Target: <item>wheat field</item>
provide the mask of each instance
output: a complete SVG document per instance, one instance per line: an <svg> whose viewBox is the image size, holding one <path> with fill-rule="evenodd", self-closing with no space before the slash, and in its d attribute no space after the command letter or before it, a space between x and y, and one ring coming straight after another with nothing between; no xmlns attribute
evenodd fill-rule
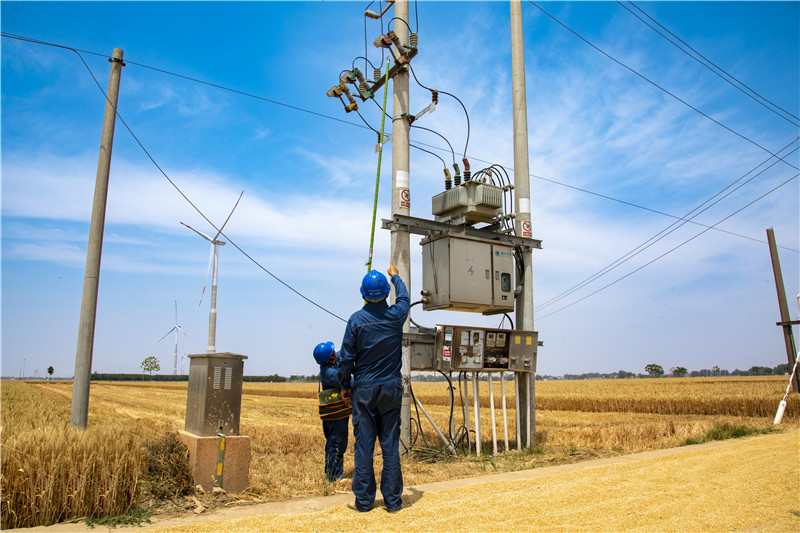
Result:
<svg viewBox="0 0 800 533"><path fill-rule="evenodd" d="M698 438L720 423L770 429L776 407L782 396L789 378L779 377L641 379L630 380L544 381L536 383L536 447L517 451L514 382L506 382L506 402L510 450L505 450L500 382L493 383L498 454L494 456L488 383L479 383L482 456L462 449L454 456L442 453L443 444L424 416L412 407L412 453L402 461L406 485L578 461L601 456L678 446L690 438ZM183 429L187 389L186 383L138 382L93 382L91 386L88 430L82 433L68 427L72 382L31 382L5 381L0 385L2 422L2 528L49 524L75 517L95 517L120 514L145 503L139 482L143 461L142 447L165 434ZM317 383L244 383L240 432L251 437L252 452L249 489L241 497L262 502L349 489L325 482L322 470L324 440L316 408ZM414 394L440 428L447 434L450 420L449 387L447 383L413 383ZM474 432L472 383L453 384L455 431L464 423L461 399L469 389L470 425ZM782 427L800 426L800 399L791 394ZM345 460L345 477L353 476L352 436Z"/></svg>

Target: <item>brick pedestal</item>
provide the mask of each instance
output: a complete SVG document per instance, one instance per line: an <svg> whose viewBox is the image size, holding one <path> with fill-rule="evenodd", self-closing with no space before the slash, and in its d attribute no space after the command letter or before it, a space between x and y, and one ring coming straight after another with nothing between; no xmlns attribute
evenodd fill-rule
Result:
<svg viewBox="0 0 800 533"><path fill-rule="evenodd" d="M189 448L189 462L196 484L200 484L204 490L210 490L217 485L216 477L221 440L220 436L200 436L184 431L178 431L179 439ZM222 474L222 488L231 493L242 493L249 485L249 468L251 449L250 436L226 436Z"/></svg>

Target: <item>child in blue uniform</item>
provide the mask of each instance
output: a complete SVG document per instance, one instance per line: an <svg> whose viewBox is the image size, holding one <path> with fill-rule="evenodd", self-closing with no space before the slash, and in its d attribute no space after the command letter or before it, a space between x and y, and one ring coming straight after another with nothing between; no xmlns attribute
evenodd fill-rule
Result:
<svg viewBox="0 0 800 533"><path fill-rule="evenodd" d="M328 481L332 482L343 479L343 458L347 448L349 425L349 417L350 409L346 409L345 414L329 414L323 417L323 431L326 439L325 452L325 473ZM340 392L342 388L338 375L338 370L335 365L337 355L335 351L333 342L325 342L317 345L313 353L315 359L320 365L320 377L321 385L324 390L334 389Z"/></svg>

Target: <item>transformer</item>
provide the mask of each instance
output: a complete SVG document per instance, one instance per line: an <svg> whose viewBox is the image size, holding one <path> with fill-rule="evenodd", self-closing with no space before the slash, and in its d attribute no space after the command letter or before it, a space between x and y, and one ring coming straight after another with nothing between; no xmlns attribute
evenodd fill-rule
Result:
<svg viewBox="0 0 800 533"><path fill-rule="evenodd" d="M502 213L503 197L503 188L475 180L469 180L460 185L436 195L432 199L432 213L438 222L447 222L453 224L473 224L477 222L491 223Z"/></svg>

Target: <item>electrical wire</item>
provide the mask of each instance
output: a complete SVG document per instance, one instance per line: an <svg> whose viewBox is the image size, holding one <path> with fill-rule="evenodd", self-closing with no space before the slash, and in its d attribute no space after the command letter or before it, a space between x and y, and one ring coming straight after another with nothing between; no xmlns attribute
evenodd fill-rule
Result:
<svg viewBox="0 0 800 533"><path fill-rule="evenodd" d="M410 123L410 127L419 129L430 132L438 136L444 140L447 144L450 149L453 159L453 163L456 164L455 157L455 153L452 146L446 137L434 130L424 127L411 124ZM428 152L431 153L433 152Z"/></svg>
<svg viewBox="0 0 800 533"><path fill-rule="evenodd" d="M695 107L673 93L613 57L595 45L563 23L541 7L532 0L528 0L531 4L554 21L588 45L606 57L648 83L691 109L726 130L749 143L774 156L777 156L768 149L757 142L744 135L739 133ZM800 168L784 160L785 164L799 171Z"/></svg>
<svg viewBox="0 0 800 533"><path fill-rule="evenodd" d="M158 164L115 107L114 110L116 115L145 154L160 172L174 188L201 217L207 222L234 247L255 265L294 293L321 310L342 321L347 323L347 320L343 318L315 302L279 278L247 253L228 236L219 229L203 212L181 189L166 173ZM111 104L109 99L99 82L79 51L75 49L71 49L80 59L108 103Z"/></svg>
<svg viewBox="0 0 800 533"><path fill-rule="evenodd" d="M761 163L690 211L679 220L666 227L624 255L586 279L536 307L533 311L539 311L566 297L618 267L683 226L692 219L706 211L745 185L757 178L777 164L777 160L734 188L730 188L773 158L769 158ZM797 138L782 149L779 153L796 142ZM797 151L795 147L787 156ZM725 195L721 194L730 189Z"/></svg>
<svg viewBox="0 0 800 533"><path fill-rule="evenodd" d="M757 202L797 178L800 174L798 173L786 180L769 191L760 196L714 224L713 226L703 230L692 237L686 240L669 250L625 275L587 295L571 303L548 314L538 317L539 320L544 319L587 299L592 296L610 287L623 280L669 254L707 232L715 226L734 216L743 210Z"/></svg>
<svg viewBox="0 0 800 533"><path fill-rule="evenodd" d="M363 129L368 129L377 134L378 130L370 126L364 118L358 113L364 125L359 124L316 112L223 86L126 59L126 64L136 66L219 89L243 96L270 103ZM610 196L572 185L553 179L529 173L530 178L546 182L642 210L680 220L678 216ZM101 57L109 57L104 54L78 49L64 45L48 42L0 31L0 36L32 43L84 53ZM763 244L767 241L718 228L712 228L718 231ZM444 91L438 91L456 99L465 111L467 122L467 144L469 140L469 116L463 103L455 96ZM417 144L446 152L446 149L417 141ZM472 156L472 160L487 164L492 164L488 161ZM783 245L777 245L780 248L800 253L800 250L789 248ZM411 71L418 84L427 90L433 90L420 84L409 64ZM698 222L691 221L692 224L707 227ZM464 156L467 151L465 146ZM513 167L508 169L513 172Z"/></svg>
<svg viewBox="0 0 800 533"><path fill-rule="evenodd" d="M409 63L408 67L414 79L418 85L423 88L431 92L431 93L436 92L440 94L444 94L453 98L459 103L464 111L466 118L467 126L467 130L465 146L463 154L464 157L467 157L469 140L470 136L470 125L469 114L466 108L461 100L454 95L448 92L441 90L435 90L428 87L422 84L418 79L413 69Z"/></svg>
<svg viewBox="0 0 800 533"><path fill-rule="evenodd" d="M799 118L790 112L764 97L699 52L685 41L676 35L648 14L632 1L627 1L630 5L691 51L691 53L649 23L623 3L617 0L617 3L667 41L726 82L759 104L796 127L800 127ZM778 110L795 119L794 121L781 114Z"/></svg>

